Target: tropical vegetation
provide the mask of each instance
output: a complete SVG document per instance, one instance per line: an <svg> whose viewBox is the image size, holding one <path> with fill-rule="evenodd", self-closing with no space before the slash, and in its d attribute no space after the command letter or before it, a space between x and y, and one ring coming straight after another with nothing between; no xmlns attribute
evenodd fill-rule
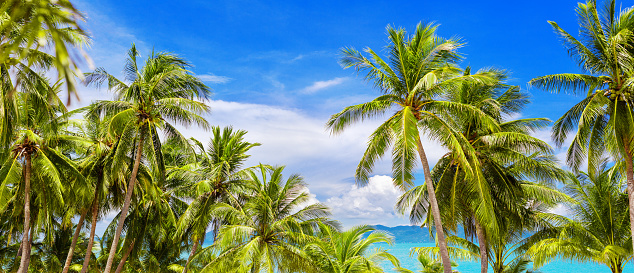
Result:
<svg viewBox="0 0 634 273"><path fill-rule="evenodd" d="M564 167L557 162L555 149L534 134L549 127L550 119L521 116L530 99L529 93L509 83L509 71L484 67L473 74L470 67L462 67L464 40L442 38L438 33L439 25L419 23L412 33L388 25L386 55L367 47L363 52L351 47L342 48L340 63L344 69L352 68L378 91L373 100L344 108L325 122L330 134L339 135L356 123L380 118L381 122L371 135L354 175L358 187L367 185L380 158L390 153L393 186L403 193L394 206L414 224L427 228L435 246L411 248L420 267L407 269L390 250L394 237L367 224L343 228L326 205L313 199L308 189L308 182L299 174L289 174L274 162L252 163L251 155L261 144L251 140L247 130L213 125L209 118L212 91L193 71L193 64L177 54L153 50L145 55L133 43L127 54L121 80L101 67L82 74L78 67L89 58L80 54L91 38L81 26L84 16L69 0L10 0L0 3L0 265L0 272L330 272L334 273L383 272L388 268L401 272L456 272L457 262L480 262L480 272L533 272L554 259L599 263L618 273L634 258L634 49L634 8L619 10L615 0L598 3L593 0L578 4L579 37L569 34L556 23L550 23L584 73L563 73L534 78L529 84L548 91L581 94L585 97L553 124L553 140L559 148L572 136ZM74 94L77 82L111 92L112 99L92 101L88 106L76 108L59 98L62 93ZM426 150L430 140L447 150L432 167ZM209 133L209 139L194 139L185 131L193 125ZM414 181L420 163L424 183ZM102 234L96 232L99 221L107 225ZM564 215L554 213L556 208L569 211Z"/></svg>

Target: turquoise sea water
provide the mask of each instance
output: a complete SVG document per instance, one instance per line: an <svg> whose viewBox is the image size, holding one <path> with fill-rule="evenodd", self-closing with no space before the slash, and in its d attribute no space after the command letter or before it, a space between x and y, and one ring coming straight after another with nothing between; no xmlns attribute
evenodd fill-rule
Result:
<svg viewBox="0 0 634 273"><path fill-rule="evenodd" d="M601 264L587 263L580 263L561 261L554 261L538 269L544 273L578 273L591 272L608 273L612 271L606 266ZM401 243L390 246L386 245L380 246L385 249L400 260L401 266L417 272L420 268L418 262L415 258L409 256L410 249L413 247L435 246L433 243ZM458 261L459 266L454 268L462 273L480 272L480 266L479 262L462 262ZM624 272L634 272L634 267L630 261L625 267ZM394 272L390 263L384 265L385 272Z"/></svg>

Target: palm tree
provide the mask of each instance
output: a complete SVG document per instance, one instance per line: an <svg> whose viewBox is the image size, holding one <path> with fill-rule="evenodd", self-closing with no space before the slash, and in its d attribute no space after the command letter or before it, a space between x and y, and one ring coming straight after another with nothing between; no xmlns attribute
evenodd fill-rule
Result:
<svg viewBox="0 0 634 273"><path fill-rule="evenodd" d="M420 269L416 272L425 273L438 273L443 272L443 267L442 262L422 252L417 254L417 259L420 265ZM398 267L394 270L399 273L414 273L414 271L402 267ZM457 267L458 264L452 261L452 267ZM453 273L458 273L460 272L454 269Z"/></svg>
<svg viewBox="0 0 634 273"><path fill-rule="evenodd" d="M513 120L507 120L509 116L517 114L528 102L528 95L520 91L519 87L505 85L502 81L507 77L503 71L485 70L498 75L499 84L485 85L477 83L463 83L461 87L448 92L446 100L470 105L479 109L497 122L499 127L491 130L469 115L442 115L468 142L468 149L473 150L478 164L472 169L483 179L475 180L468 178L469 168L453 161L452 150L443 157L431 172L440 201L441 212L446 227L455 232L459 225L463 227L467 236L476 235L479 244L481 261L481 272L485 273L488 269L487 234L497 233L502 222L482 218L476 212L482 202L492 203L498 213L502 210L513 209L508 213L521 214L525 205L524 190L538 191L546 195L557 196L556 192L549 188L522 180L527 179L550 182L565 179L565 174L552 159L553 151L547 143L529 135L533 132L544 127L550 121L542 118L533 118ZM426 192L421 185L408 191L400 197L397 206L403 213L408 212L413 222L422 222L421 216L425 215ZM487 190L486 194L480 195L479 189Z"/></svg>
<svg viewBox="0 0 634 273"><path fill-rule="evenodd" d="M308 258L301 250L302 246L312 238L317 231L319 223L334 225L326 218L329 214L328 208L319 203L313 204L306 204L310 197L307 191L305 181L298 175L292 175L284 181L282 174L284 167L271 167L259 164L258 168L247 170L249 179L247 185L248 190L253 192L241 208L233 208L227 205L223 207L219 206L215 209L227 211L231 216L230 224L224 225L220 230L219 236L212 246L196 255L205 256L208 251L219 250L219 254L204 267L200 272L216 272L221 268L225 268L236 265L234 261L241 261L230 271L239 272L310 272L316 271Z"/></svg>
<svg viewBox="0 0 634 273"><path fill-rule="evenodd" d="M380 125L370 137L367 149L357 168L355 176L358 184L365 185L376 161L393 145L392 164L394 185L405 190L413 185L416 150L418 150L429 195L429 201L438 239L445 273L452 273L438 204L434 191L429 165L420 137L420 129L432 139L442 140L456 156L455 160L463 163L467 167L476 162L468 162L467 155L472 151L462 150L466 146L466 140L440 117L438 113L449 113L473 116L480 119L482 123L493 127L497 126L495 122L480 110L469 105L447 101L438 100L440 95L466 81L490 83L494 80L489 74L460 75L460 70L453 66L459 57L454 50L461 45L456 40L445 40L435 35L437 26L431 24L424 26L419 23L413 36L408 36L403 29L386 28L390 42L388 46L389 56L386 62L369 47L365 51L370 55L369 59L353 48L344 48L341 62L344 68L355 67L358 72L367 71L366 79L372 82L383 94L369 102L348 107L331 117L327 125L333 134L340 133L352 123L381 115L394 109L394 113ZM489 204L484 204L478 212L492 219L496 217Z"/></svg>
<svg viewBox="0 0 634 273"><path fill-rule="evenodd" d="M40 77L36 85L23 85L24 90L16 94L18 126L14 132L14 137L10 147L11 155L7 157L0 170L1 191L14 193L12 197L0 201L0 212L5 210L9 202L22 199L24 223L22 227L21 257L20 266L18 272L28 272L32 239L35 234L40 232L39 226L45 226L45 234L51 234L54 228L52 225L55 215L59 215L64 206L63 194L65 186L63 181L73 184L81 184L84 180L73 161L55 149L57 139L58 127L61 118L58 114L67 111L57 96L59 85L50 86L46 79ZM32 224L31 218L39 220ZM35 214L31 213L33 207ZM33 90L27 87L35 87Z"/></svg>
<svg viewBox="0 0 634 273"><path fill-rule="evenodd" d="M67 150L66 153L71 153L78 157L76 160L81 172L90 184L90 191L87 195L91 199L85 203L84 212L84 216L90 217L91 226L81 273L86 273L89 267L92 256L96 226L99 216L105 212L105 208L111 205L122 204L119 183L120 179L116 179L121 176L110 172L108 167L112 162L114 154L115 139L107 134L108 125L106 117L97 117L84 114L83 119L67 121L63 129L64 134L59 137L60 141ZM89 111L90 106L69 112L67 116Z"/></svg>
<svg viewBox="0 0 634 273"><path fill-rule="evenodd" d="M111 91L115 93L115 101L98 101L94 103L93 114L112 117L109 123L109 134L118 138L115 155L112 167L115 172L128 167L126 154L136 149L132 156L134 160L123 206L104 272L110 272L125 218L129 209L138 171L142 158L146 157L146 162L154 166L150 168L152 175L158 179L163 179L165 169L161 152L161 142L157 131L162 130L167 137L187 141L169 121L185 126L196 124L207 129L208 123L201 115L210 109L203 103L195 100L199 98L207 98L210 94L209 89L198 79L187 70L190 65L180 57L167 53L152 53L145 61L144 66L140 68L137 61L138 53L134 44L129 52L124 69L125 79L130 82L127 84L107 73L102 67L86 75L86 83L99 86L105 83Z"/></svg>
<svg viewBox="0 0 634 273"><path fill-rule="evenodd" d="M383 243L392 244L393 240L388 234L378 231L371 227L366 225L354 227L348 230L341 232L328 225L320 224L320 234L318 239L313 242L306 244L302 249L319 269L319 272L328 273L349 273L372 272L384 272L379 263L386 261L390 261L394 266L399 267L399 260L382 248L375 248L374 244Z"/></svg>
<svg viewBox="0 0 634 273"><path fill-rule="evenodd" d="M7 0L0 3L0 65L13 65L25 61L31 64L39 62L42 55L49 55L38 50L42 48L52 48L55 56L48 56L47 65L54 65L58 72L58 79L64 79L69 93L68 102L70 102L71 94L75 94L75 75L81 75L78 64L82 58L90 63L90 59L80 48L88 42L87 34L80 26L79 22L84 20L83 14L73 6L69 0L43 0L37 1ZM78 53L68 47L79 47Z"/></svg>
<svg viewBox="0 0 634 273"><path fill-rule="evenodd" d="M184 242L180 240L173 240L176 229L176 220L183 214L187 207L186 203L175 196L176 189L181 185L170 183L172 181L152 181L147 170L142 170L143 174L138 180L143 182L141 187L145 194L135 205L125 221L127 227L125 239L122 243L123 254L116 269L116 273L123 272L124 268L149 272L168 272L169 265L183 261L181 254L184 248Z"/></svg>
<svg viewBox="0 0 634 273"><path fill-rule="evenodd" d="M632 65L634 58L632 50L631 32L634 21L634 9L631 8L618 12L615 0L606 1L604 9L598 9L596 1L589 0L584 4L580 3L576 10L579 19L580 35L577 39L553 22L549 22L563 40L568 52L586 74L565 73L543 76L530 80L532 85L553 92L570 91L575 94L586 94L586 97L570 109L554 123L552 137L560 147L573 129L577 129L567 154L567 163L576 171L586 159L591 169L595 169L601 162L606 149L615 160L626 162L625 175L626 173L630 213L630 233L634 236L634 116L632 110L634 106L634 97L631 92L634 88L634 71Z"/></svg>
<svg viewBox="0 0 634 273"><path fill-rule="evenodd" d="M578 202L571 207L572 219L562 217L558 218L558 225L538 232L531 237L528 242L531 246L527 253L534 259L535 266L540 266L556 258L560 258L578 261L588 261L607 265L615 273L622 273L624 267L633 257L631 242L632 238L629 231L627 194L623 192L623 178L615 168L607 169L604 164L598 171L589 173L580 173L576 176L571 176L569 181L565 186L565 190Z"/></svg>
<svg viewBox="0 0 634 273"><path fill-rule="evenodd" d="M170 170L172 179L181 179L191 182L182 186L189 191L194 187L194 200L180 219L178 225L178 234L188 234L193 244L187 263L183 269L183 273L187 272L187 268L190 261L203 241L208 227L213 223L213 235L215 241L220 225L220 219L214 216L213 207L220 202L239 206L239 194L244 186L245 171L242 167L244 163L250 156L246 153L252 148L261 145L257 143L251 143L244 140L244 136L247 132L243 130L234 131L232 127L221 128L215 126L211 128L212 135L206 152L201 143L196 143L202 153L198 157L200 161Z"/></svg>

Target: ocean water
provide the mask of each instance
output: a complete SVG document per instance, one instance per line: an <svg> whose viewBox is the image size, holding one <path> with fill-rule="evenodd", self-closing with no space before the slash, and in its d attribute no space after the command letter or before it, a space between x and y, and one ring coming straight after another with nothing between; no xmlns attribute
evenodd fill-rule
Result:
<svg viewBox="0 0 634 273"><path fill-rule="evenodd" d="M540 271L544 273L580 273L589 272L608 273L612 271L606 266L601 264L589 263L581 263L556 260L538 269ZM399 259L402 267L418 272L420 268L419 264L415 257L410 257L409 253L412 247L423 247L434 246L434 243L399 243L391 246L387 245L382 245L380 246ZM458 265L455 269L462 273L475 273L480 272L480 262L465 262L457 261ZM392 267L391 263L387 263L383 265L384 270L391 273L395 272ZM624 272L634 272L634 267L631 261L625 267Z"/></svg>

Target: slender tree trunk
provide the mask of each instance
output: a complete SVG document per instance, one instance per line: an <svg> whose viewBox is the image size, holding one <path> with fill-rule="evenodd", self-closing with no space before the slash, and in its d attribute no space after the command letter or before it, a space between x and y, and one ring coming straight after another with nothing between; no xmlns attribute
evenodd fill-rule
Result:
<svg viewBox="0 0 634 273"><path fill-rule="evenodd" d="M447 245L439 209L434 188L428 161L423 147L421 142L420 137L417 136L417 146L423 168L430 206L433 218L436 231L436 235L438 239L439 251L443 265L444 273L452 273L451 263L448 252Z"/></svg>
<svg viewBox="0 0 634 273"><path fill-rule="evenodd" d="M212 222L213 226L214 224L213 231L213 239L214 243L216 241L219 234L220 222L219 220L215 218Z"/></svg>
<svg viewBox="0 0 634 273"><path fill-rule="evenodd" d="M628 198L629 202L629 206L630 226L632 238L634 238L634 170L632 154L629 145L627 141L625 141L626 144L624 145L626 156L626 163L627 171L626 169L627 186ZM634 240L632 240L633 248L634 246Z"/></svg>
<svg viewBox="0 0 634 273"><path fill-rule="evenodd" d="M21 255L23 248L23 242L21 241L20 245L17 252L16 259L21 257ZM9 241L10 243L10 240Z"/></svg>
<svg viewBox="0 0 634 273"><path fill-rule="evenodd" d="M121 260L116 269L115 273L120 273L122 270L126 262L128 257L132 251L135 243L135 241L133 241L125 252L121 259Z"/></svg>
<svg viewBox="0 0 634 273"><path fill-rule="evenodd" d="M194 255L197 250L199 244L199 240L197 239L196 239L192 248L192 249L182 273L186 273L187 271L188 266L191 260L191 259Z"/></svg>
<svg viewBox="0 0 634 273"><path fill-rule="evenodd" d="M138 144L137 151L134 164L126 194L124 205L121 212L116 231L114 235L113 241L110 248L109 255L106 266L103 272L106 273L110 273L114 258L117 248L118 241L122 231L123 227L124 221L127 216L131 201L132 193L136 182L136 178L141 160L142 152L143 145L144 135L141 135Z"/></svg>
<svg viewBox="0 0 634 273"><path fill-rule="evenodd" d="M68 252L67 256L62 273L67 273L69 269L72 259L76 245L81 229L83 226L84 221L87 211L86 209L81 215L74 234L70 248Z"/></svg>
<svg viewBox="0 0 634 273"><path fill-rule="evenodd" d="M89 267L89 263L92 255L92 248L94 243L94 239L97 220L98 212L98 207L99 203L97 199L97 192L95 192L95 198L93 201L92 211L91 228L90 235L88 243L84 261L82 268L81 273L86 273Z"/></svg>
<svg viewBox="0 0 634 273"><path fill-rule="evenodd" d="M483 228L480 224L478 220L475 220L476 232L478 240L480 250L481 264L481 273L487 273L488 269L488 257L486 240L486 236Z"/></svg>
<svg viewBox="0 0 634 273"><path fill-rule="evenodd" d="M24 224L23 229L24 229L22 241L22 254L19 268L17 273L27 273L29 265L30 259L30 251L29 251L31 247L29 235L30 227L30 187L31 165L31 156L28 152L25 155L26 166L25 167L25 188L24 211Z"/></svg>

